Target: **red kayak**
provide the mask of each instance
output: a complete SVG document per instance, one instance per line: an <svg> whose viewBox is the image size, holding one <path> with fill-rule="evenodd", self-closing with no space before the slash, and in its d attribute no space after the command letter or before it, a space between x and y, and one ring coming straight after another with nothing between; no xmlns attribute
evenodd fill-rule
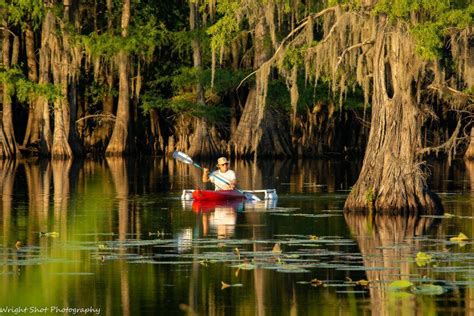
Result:
<svg viewBox="0 0 474 316"><path fill-rule="evenodd" d="M195 190L192 194L193 199L196 201L221 201L238 200L242 200L246 199L245 195L242 193L236 190L222 190L218 191L206 190Z"/></svg>

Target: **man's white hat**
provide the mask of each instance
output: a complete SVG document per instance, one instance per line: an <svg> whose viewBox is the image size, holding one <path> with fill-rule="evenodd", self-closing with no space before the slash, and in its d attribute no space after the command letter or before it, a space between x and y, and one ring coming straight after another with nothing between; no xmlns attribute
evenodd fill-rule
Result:
<svg viewBox="0 0 474 316"><path fill-rule="evenodd" d="M231 163L227 160L227 158L225 157L220 157L217 162L218 162L218 165L227 164Z"/></svg>

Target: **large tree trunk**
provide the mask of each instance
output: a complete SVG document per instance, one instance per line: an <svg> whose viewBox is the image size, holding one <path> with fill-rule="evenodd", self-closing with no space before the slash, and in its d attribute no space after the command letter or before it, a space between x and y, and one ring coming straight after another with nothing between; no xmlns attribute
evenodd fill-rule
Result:
<svg viewBox="0 0 474 316"><path fill-rule="evenodd" d="M52 158L55 159L72 158L73 153L68 141L69 140L70 128L69 120L70 116L70 108L68 96L68 88L69 70L70 66L68 36L66 28L63 25L69 21L69 9L70 5L69 0L64 0L64 5L63 20L61 23L62 38L56 37L51 40L57 42L50 44L53 49L52 62L52 68L54 81L55 85L59 86L61 91L61 97L56 99L54 103L54 130L53 135Z"/></svg>
<svg viewBox="0 0 474 316"><path fill-rule="evenodd" d="M118 53L117 61L118 59L119 85L119 96L116 119L112 136L107 148L106 153L107 156L121 156L130 152L131 148L129 129L130 116L129 81L128 58L127 53L123 50ZM122 10L121 26L122 30L121 35L125 38L128 34L128 29L130 18L130 0L124 0Z"/></svg>
<svg viewBox="0 0 474 316"><path fill-rule="evenodd" d="M36 111L37 102L35 97L35 99L29 101L28 116L27 126L22 146L27 147L34 145L38 143L40 138L40 119L38 111ZM33 30L29 22L28 24L27 22L25 30L25 45L27 62L28 70L28 79L32 82L38 82L38 75L36 59L35 55L34 34Z"/></svg>
<svg viewBox="0 0 474 316"><path fill-rule="evenodd" d="M194 133L191 139L189 154L194 157L209 157L216 156L219 152L216 139L214 139L214 131L212 131L213 127L209 123L205 117L196 118L194 124ZM201 45L198 38L193 38L191 42L193 53L193 62L194 66L199 72L202 68L202 62ZM199 18L198 7L193 1L189 1L190 17L190 28L192 32L199 27ZM196 100L198 104L203 105L205 104L205 93L204 88L201 83L197 83L194 88L196 96Z"/></svg>
<svg viewBox="0 0 474 316"><path fill-rule="evenodd" d="M14 158L20 155L14 134L13 121L11 96L10 95L12 88L8 82L3 82L3 99L2 120L0 123L0 158ZM2 64L5 69L9 69L12 64L17 64L19 43L17 36L16 38L15 36L12 53L12 57L10 60L10 31L5 22L3 31L2 52Z"/></svg>
<svg viewBox="0 0 474 316"><path fill-rule="evenodd" d="M39 53L39 84L46 84L50 83L50 73L51 55L50 38L53 37L53 30L55 26L55 17L53 13L48 8L42 24L41 45ZM50 121L49 102L45 96L39 96L37 99L35 108L36 114L40 119L40 134L39 151L41 156L47 156L51 153L52 139Z"/></svg>
<svg viewBox="0 0 474 316"><path fill-rule="evenodd" d="M71 148L68 141L70 129L69 121L70 111L68 99L68 84L67 53L63 51L62 54L58 54L60 57L55 61L53 58L53 75L55 84L60 86L62 96L54 101L54 130L53 135L52 158L55 159L71 158L73 155Z"/></svg>
<svg viewBox="0 0 474 316"><path fill-rule="evenodd" d="M246 104L237 128L231 139L231 150L237 156L290 156L292 153L288 127L284 123L285 119L276 110L265 104L267 85L268 78L270 74L270 65L260 67L270 58L270 53L269 46L266 42L268 35L268 27L265 22L263 11L259 16L261 17L255 26L254 39L254 69L260 68L256 73L256 85L251 87L247 97Z"/></svg>
<svg viewBox="0 0 474 316"><path fill-rule="evenodd" d="M389 32L384 28L385 21L383 17L379 23L383 26L378 29L375 42L372 108L372 116L370 133L361 173L348 198L345 205L345 210L374 210L378 212L409 213L415 214L419 212L431 213L442 209L439 198L428 190L416 153L421 145L421 136L422 116L412 90L412 83L418 75L419 67L415 65L418 61L413 48L414 46L407 31L403 26L399 25Z"/></svg>
<svg viewBox="0 0 474 316"><path fill-rule="evenodd" d="M82 151L75 127L76 114L77 110L76 97L76 83L75 68L79 67L81 60L81 53L77 47L71 46L69 35L68 26L70 19L70 13L71 4L70 0L64 0L63 19L60 23L60 27L62 36L52 40L57 42L51 44L53 51L53 61L52 66L55 85L59 86L61 91L61 97L55 100L54 107L55 118L53 140L52 155L53 159L71 158L73 154L78 155L82 155Z"/></svg>

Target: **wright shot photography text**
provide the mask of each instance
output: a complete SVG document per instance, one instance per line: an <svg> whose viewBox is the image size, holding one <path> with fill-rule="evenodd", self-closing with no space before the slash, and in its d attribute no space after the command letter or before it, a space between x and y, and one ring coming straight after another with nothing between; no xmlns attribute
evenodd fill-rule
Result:
<svg viewBox="0 0 474 316"><path fill-rule="evenodd" d="M0 306L0 314L16 315L25 314L53 314L57 313L59 314L82 315L101 315L101 309L92 306L84 307L45 306Z"/></svg>

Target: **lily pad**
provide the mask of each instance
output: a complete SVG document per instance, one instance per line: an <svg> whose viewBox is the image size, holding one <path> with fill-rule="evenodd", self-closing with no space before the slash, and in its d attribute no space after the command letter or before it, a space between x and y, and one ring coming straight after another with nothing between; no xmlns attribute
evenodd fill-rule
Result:
<svg viewBox="0 0 474 316"><path fill-rule="evenodd" d="M460 234L459 232L459 235L455 237L451 237L450 240L452 242L460 242L469 240L469 239L466 235L461 232Z"/></svg>
<svg viewBox="0 0 474 316"><path fill-rule="evenodd" d="M416 257L415 260L417 264L419 267L423 267L430 263L432 260L432 256L427 254L423 252L418 252Z"/></svg>
<svg viewBox="0 0 474 316"><path fill-rule="evenodd" d="M423 285L417 286L412 288L412 292L415 294L424 295L440 295L446 292L446 291L442 286L431 284L425 284Z"/></svg>
<svg viewBox="0 0 474 316"><path fill-rule="evenodd" d="M400 291L405 290L415 285L411 282L407 280L397 280L395 281L394 281L389 285L389 289L392 291Z"/></svg>

